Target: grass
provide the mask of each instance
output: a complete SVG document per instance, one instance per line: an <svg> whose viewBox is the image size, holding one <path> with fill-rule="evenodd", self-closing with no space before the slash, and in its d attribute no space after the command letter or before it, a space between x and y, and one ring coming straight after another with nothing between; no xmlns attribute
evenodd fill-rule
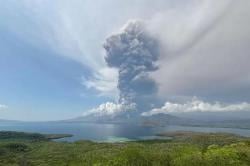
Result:
<svg viewBox="0 0 250 166"><path fill-rule="evenodd" d="M30 139L25 141L22 139L8 139L0 140L0 165L3 166L86 166L148 166L218 166L246 166L250 165L250 139L222 133L217 134L187 133L180 133L165 133L165 135L173 137L173 140L162 140L140 141L121 143L97 143L89 141L79 141L71 143L67 142L55 142L44 139Z"/></svg>

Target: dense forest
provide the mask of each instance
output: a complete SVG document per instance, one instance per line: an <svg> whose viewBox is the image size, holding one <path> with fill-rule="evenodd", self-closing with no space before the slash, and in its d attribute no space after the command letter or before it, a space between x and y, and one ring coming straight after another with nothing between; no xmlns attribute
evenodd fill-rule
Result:
<svg viewBox="0 0 250 166"><path fill-rule="evenodd" d="M0 165L3 166L85 166L133 166L197 166L246 166L250 165L250 139L229 134L217 133L218 134L212 133L207 134L201 133L185 132L163 133L161 135L173 138L169 140L158 140L138 141L114 143L100 143L88 141L79 141L71 143L67 142L60 142L52 141L45 135L10 132L0 132Z"/></svg>

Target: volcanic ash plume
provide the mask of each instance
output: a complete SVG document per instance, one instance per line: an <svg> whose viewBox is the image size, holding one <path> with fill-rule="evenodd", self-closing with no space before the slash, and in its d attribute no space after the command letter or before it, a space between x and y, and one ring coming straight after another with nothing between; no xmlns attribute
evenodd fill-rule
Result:
<svg viewBox="0 0 250 166"><path fill-rule="evenodd" d="M104 47L106 51L106 55L105 59L109 67L113 67L118 69L119 73L118 88L120 92L119 99L119 103L126 105L135 104L138 111L148 110L153 101L157 89L156 83L150 78L149 74L154 71L158 69L156 62L159 57L159 46L157 40L155 39L146 31L144 23L139 21L130 21L120 33L111 36L107 38Z"/></svg>

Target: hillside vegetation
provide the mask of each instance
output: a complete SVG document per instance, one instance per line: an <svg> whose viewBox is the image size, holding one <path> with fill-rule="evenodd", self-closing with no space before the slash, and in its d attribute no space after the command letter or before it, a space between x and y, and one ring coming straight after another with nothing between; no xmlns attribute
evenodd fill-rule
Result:
<svg viewBox="0 0 250 166"><path fill-rule="evenodd" d="M97 143L89 141L78 141L73 143L48 141L48 139L37 139L37 136L33 139L28 139L24 140L22 134L19 133L13 138L13 132L11 136L13 139L6 139L0 136L0 165L3 166L86 166L158 166L239 166L250 166L250 139L245 138L234 135L220 133L216 134L211 133L207 134L187 132L175 132L173 133L164 133L160 134L174 138L171 140L159 140L143 141L120 143Z"/></svg>

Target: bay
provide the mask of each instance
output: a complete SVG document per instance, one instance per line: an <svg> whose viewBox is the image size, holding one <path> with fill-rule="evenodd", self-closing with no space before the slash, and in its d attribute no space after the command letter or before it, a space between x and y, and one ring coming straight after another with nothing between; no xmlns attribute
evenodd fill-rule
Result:
<svg viewBox="0 0 250 166"><path fill-rule="evenodd" d="M76 123L54 122L0 122L0 131L10 131L33 132L45 134L71 134L74 136L67 138L63 138L56 141L67 141L71 142L79 140L88 140L100 142L123 142L133 140L159 139L161 138L155 135L163 132L182 131L205 132L209 133L214 132L230 133L237 134L243 136L250 137L250 130L246 129L226 128L219 128L201 127L179 126L152 127L147 127L138 125L122 124L109 124L87 123Z"/></svg>

